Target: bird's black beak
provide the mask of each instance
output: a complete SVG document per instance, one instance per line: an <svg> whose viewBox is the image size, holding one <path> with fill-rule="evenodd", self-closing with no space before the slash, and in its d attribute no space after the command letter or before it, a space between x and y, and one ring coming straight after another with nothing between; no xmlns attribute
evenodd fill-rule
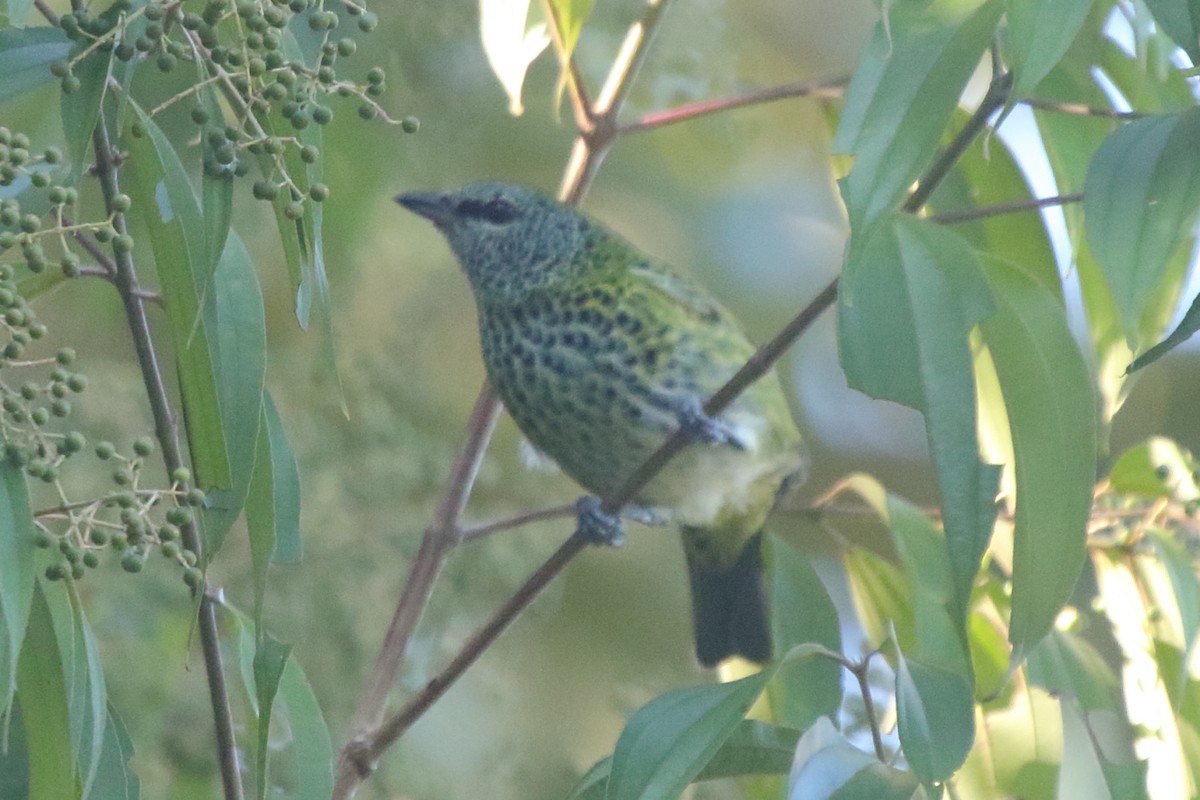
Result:
<svg viewBox="0 0 1200 800"><path fill-rule="evenodd" d="M446 195L434 192L418 192L407 192L396 196L395 201L412 212L428 219L441 228L450 223L455 217L454 208Z"/></svg>

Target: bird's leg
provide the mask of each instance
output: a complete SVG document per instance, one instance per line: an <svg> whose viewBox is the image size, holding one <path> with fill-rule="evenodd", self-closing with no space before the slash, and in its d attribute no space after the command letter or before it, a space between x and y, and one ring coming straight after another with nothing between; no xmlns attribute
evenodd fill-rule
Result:
<svg viewBox="0 0 1200 800"><path fill-rule="evenodd" d="M577 523L576 535L591 544L617 547L623 543L624 532L619 515L610 514L603 510L600 498L592 495L581 497L576 503Z"/></svg>
<svg viewBox="0 0 1200 800"><path fill-rule="evenodd" d="M687 436L694 441L712 444L728 444L739 450L748 450L747 444L731 425L706 413L698 399L691 397L679 402L676 411L680 426Z"/></svg>

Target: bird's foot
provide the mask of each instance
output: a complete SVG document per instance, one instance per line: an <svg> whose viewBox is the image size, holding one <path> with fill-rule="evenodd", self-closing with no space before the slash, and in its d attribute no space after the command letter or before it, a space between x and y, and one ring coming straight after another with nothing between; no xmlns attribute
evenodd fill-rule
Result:
<svg viewBox="0 0 1200 800"><path fill-rule="evenodd" d="M662 509L650 506L631 504L622 509L621 517L648 526L660 526L668 524L670 520L668 514Z"/></svg>
<svg viewBox="0 0 1200 800"><path fill-rule="evenodd" d="M712 444L728 444L739 450L748 450L748 445L731 424L720 419L709 416L704 410L700 402L693 397L679 404L677 413L680 426L687 436L694 441Z"/></svg>
<svg viewBox="0 0 1200 800"><path fill-rule="evenodd" d="M576 535L589 544L617 547L623 543L624 532L619 515L610 514L603 510L600 498L589 494L576 502L577 524Z"/></svg>

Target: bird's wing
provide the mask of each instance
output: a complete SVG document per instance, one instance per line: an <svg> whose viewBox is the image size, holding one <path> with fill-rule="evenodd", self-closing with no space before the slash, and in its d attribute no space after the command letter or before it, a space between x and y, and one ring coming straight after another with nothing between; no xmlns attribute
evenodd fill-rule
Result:
<svg viewBox="0 0 1200 800"><path fill-rule="evenodd" d="M685 311L689 316L710 324L719 323L725 318L727 312L705 291L697 285L652 264L641 262L633 264L630 268L630 274L634 279L664 295L671 303Z"/></svg>

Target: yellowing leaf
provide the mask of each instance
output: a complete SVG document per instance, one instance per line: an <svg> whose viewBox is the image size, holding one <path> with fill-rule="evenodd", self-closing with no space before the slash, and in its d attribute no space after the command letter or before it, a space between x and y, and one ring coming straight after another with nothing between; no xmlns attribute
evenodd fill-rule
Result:
<svg viewBox="0 0 1200 800"><path fill-rule="evenodd" d="M529 66L547 46L550 40L546 24L542 17L540 6L535 6L531 14L530 0L480 0L480 19L482 43L488 62L509 98L509 111L516 117L524 111L521 99L523 83Z"/></svg>

